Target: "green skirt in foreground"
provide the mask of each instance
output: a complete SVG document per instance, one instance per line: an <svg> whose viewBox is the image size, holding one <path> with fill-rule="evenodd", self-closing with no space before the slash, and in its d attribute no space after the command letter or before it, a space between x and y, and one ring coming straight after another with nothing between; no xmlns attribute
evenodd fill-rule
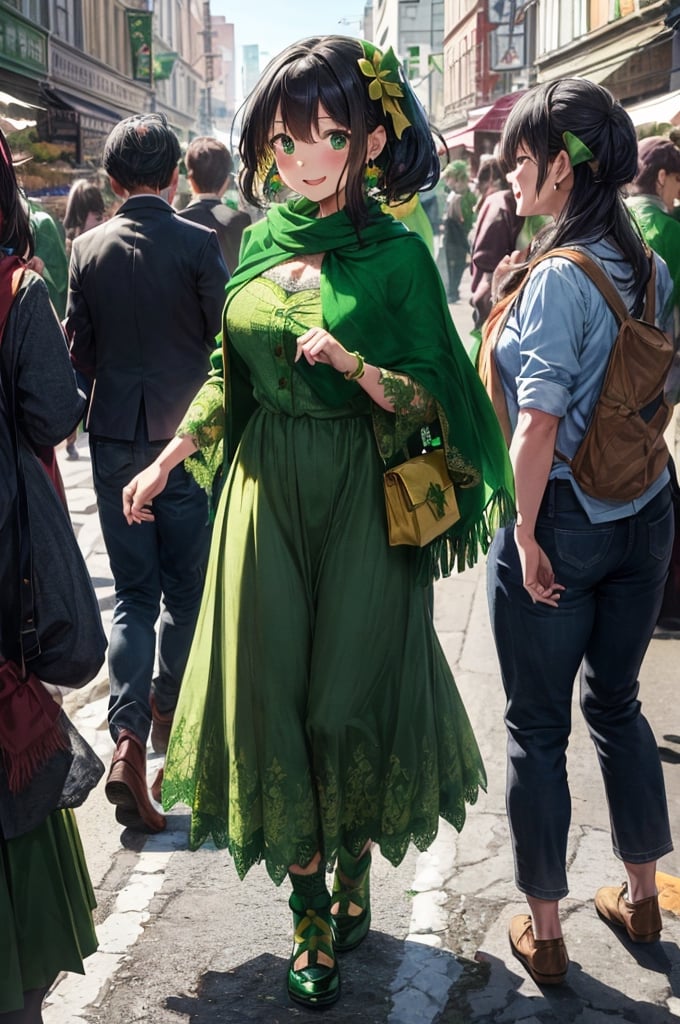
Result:
<svg viewBox="0 0 680 1024"><path fill-rule="evenodd" d="M73 811L54 811L40 826L27 834L11 840L0 839L0 1012L23 1009L23 991L49 987L62 970L84 974L83 959L96 950L97 942L92 916L95 900Z"/></svg>
<svg viewBox="0 0 680 1024"><path fill-rule="evenodd" d="M166 809L181 800L192 808L190 844L193 849L212 836L217 846L229 848L240 876L261 859L275 883L281 883L290 864L307 864L319 848L330 865L340 844L357 854L371 838L394 865L401 861L411 840L422 850L435 838L440 814L460 830L465 820L466 802L473 803L486 780L475 738L432 624L428 590L417 584L415 549L388 546L381 469L367 416L324 418L280 415L260 409L248 425L218 506L203 601L178 705L165 768L163 800Z"/></svg>

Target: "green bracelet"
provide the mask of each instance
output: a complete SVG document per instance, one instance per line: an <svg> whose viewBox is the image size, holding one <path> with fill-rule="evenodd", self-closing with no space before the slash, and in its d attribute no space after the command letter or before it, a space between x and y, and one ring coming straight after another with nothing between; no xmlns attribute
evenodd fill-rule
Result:
<svg viewBox="0 0 680 1024"><path fill-rule="evenodd" d="M357 359L357 366L355 370L346 372L344 374L345 379L349 381L357 381L362 378L365 372L365 362L363 357L357 350L351 354Z"/></svg>

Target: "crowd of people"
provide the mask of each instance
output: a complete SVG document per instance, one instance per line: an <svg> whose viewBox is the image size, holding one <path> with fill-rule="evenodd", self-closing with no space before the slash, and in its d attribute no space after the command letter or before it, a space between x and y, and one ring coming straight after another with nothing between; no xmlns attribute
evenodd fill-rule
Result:
<svg viewBox="0 0 680 1024"><path fill-rule="evenodd" d="M581 706L602 767L615 851L628 879L595 895L597 913L638 943L655 941L662 928L655 882L656 861L673 848L659 753L638 699L638 675L659 611L674 538L669 475L665 467L635 500L595 498L578 485L570 465L596 404L617 331L615 318L591 279L557 250L572 246L598 262L636 316L653 271L658 326L673 335L679 285L673 210L680 197L680 150L668 139L637 140L629 116L604 88L575 78L532 89L512 108L495 154L473 171L465 158L441 166L436 137L392 50L341 36L320 36L293 43L270 62L242 111L239 155L240 210L223 201L234 184L234 158L217 138L196 137L183 156L192 201L175 210L181 152L177 136L160 113L132 115L111 130L101 160L116 205L107 207L99 181L74 182L63 223L69 287L62 307L48 301L48 264L0 135L0 287L15 261L38 259L24 292L0 292L2 372L34 381L27 333L40 320L57 374L38 411L22 387L25 409L1 410L38 446L65 439L74 458L76 421L85 415L99 517L116 589L109 643L109 729L115 747L104 789L120 826L149 834L164 830L167 810L180 801L191 808L190 848L210 840L229 851L240 878L261 861L276 886L288 880L294 936L286 987L294 1003L320 1009L337 1001L342 987L339 955L360 946L371 926L371 849L398 866L411 843L426 850L444 817L459 830L487 780L475 737L433 625L432 588L437 577L472 565L488 551L489 608L506 698L508 819L518 886L530 910L509 922L511 950L538 984L562 984L569 971L558 906L568 892L566 850L571 808L566 766L572 690L580 670ZM2 803L8 775L0 756L0 901L13 925L0 939L0 1023L39 1024L43 997L59 970L79 970L93 948L92 895L72 813L59 809L20 837L5 836ZM459 508L423 546L391 542L385 515L383 472L438 450ZM29 849L49 850L59 867L41 879L44 907L60 899L69 927L49 938L38 901L22 903ZM476 326L484 335L478 373L450 317L468 267ZM448 193L443 220L444 280L433 257L431 214L421 202L442 176ZM3 566L2 662L14 658L12 604L17 559L7 557ZM148 743L166 761L149 788L146 763ZM20 363L5 356L14 338Z"/></svg>

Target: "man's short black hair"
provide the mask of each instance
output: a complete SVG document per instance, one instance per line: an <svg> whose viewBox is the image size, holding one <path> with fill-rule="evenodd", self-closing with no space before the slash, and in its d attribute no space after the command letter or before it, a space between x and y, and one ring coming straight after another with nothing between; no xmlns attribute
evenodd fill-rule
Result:
<svg viewBox="0 0 680 1024"><path fill-rule="evenodd" d="M209 136L201 136L192 140L187 149L185 156L185 162L188 175L192 180L198 191L204 193L217 193L222 189L233 170L233 162L231 154L225 145L216 138Z"/></svg>
<svg viewBox="0 0 680 1024"><path fill-rule="evenodd" d="M181 154L178 138L161 112L129 116L115 126L106 140L103 157L103 165L107 173L127 191L143 186L161 190L169 185Z"/></svg>

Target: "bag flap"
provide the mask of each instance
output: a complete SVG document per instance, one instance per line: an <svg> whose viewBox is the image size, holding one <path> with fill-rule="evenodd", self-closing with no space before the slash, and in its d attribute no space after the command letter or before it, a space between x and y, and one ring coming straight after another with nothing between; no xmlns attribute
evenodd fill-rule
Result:
<svg viewBox="0 0 680 1024"><path fill-rule="evenodd" d="M449 476L444 451L438 451L425 455L419 456L397 466L386 472L385 476L388 483L396 483L395 476L405 490L411 504L416 507L428 500L428 494L433 486L443 492L453 486Z"/></svg>

